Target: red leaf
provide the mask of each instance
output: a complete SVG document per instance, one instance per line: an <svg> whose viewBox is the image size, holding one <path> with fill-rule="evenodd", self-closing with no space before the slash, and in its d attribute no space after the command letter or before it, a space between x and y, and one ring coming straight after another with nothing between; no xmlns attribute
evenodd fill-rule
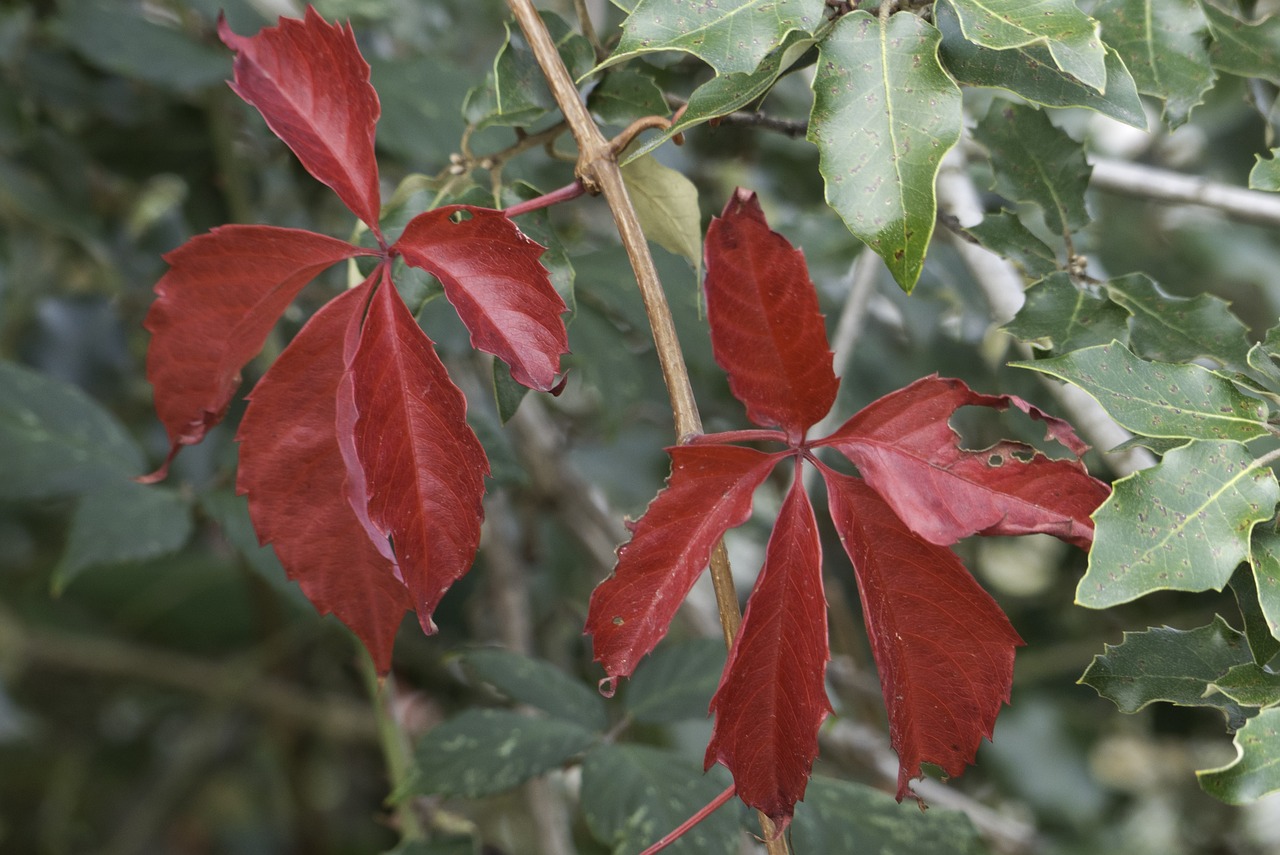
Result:
<svg viewBox="0 0 1280 855"><path fill-rule="evenodd" d="M354 424L354 449L363 470L365 491L349 490L353 498L367 500L367 517L380 536L390 539L403 579L411 594L424 632L436 631L430 616L447 589L470 568L478 547L483 511L481 502L489 469L484 450L466 421L466 399L449 378L429 338L420 330L392 283L385 263L348 367L353 393L350 398L339 395L337 424ZM346 411L353 402L356 413Z"/></svg>
<svg viewBox="0 0 1280 855"><path fill-rule="evenodd" d="M982 451L965 450L947 420L963 405L979 405L1004 411L1011 403L1035 416L1050 419L1014 396L988 396L975 393L961 381L934 376L923 378L870 404L827 438L813 444L835 446L857 466L864 477L916 534L935 544L949 545L970 534L1003 535L1047 533L1086 549L1092 543L1093 525L1090 516L1109 494L1109 487L1090 476L1078 460L1051 460L1025 444L1006 440ZM1064 422L1050 420L1050 436L1080 443Z"/></svg>
<svg viewBox="0 0 1280 855"><path fill-rule="evenodd" d="M711 707L716 714L715 729L706 753L706 767L718 761L733 772L738 795L749 805L766 813L781 831L790 821L796 801L802 799L818 749L818 733L821 723L832 710L825 689L825 668L829 657L825 600L821 571L821 549L813 512L798 474L780 512L768 545L766 559Z"/></svg>
<svg viewBox="0 0 1280 855"><path fill-rule="evenodd" d="M823 320L802 253L769 228L755 194L740 188L708 229L706 241L706 280L707 312L716 360L726 371L733 394L746 406L749 419L764 427L780 426L796 441L831 408L838 390Z"/></svg>
<svg viewBox="0 0 1280 855"><path fill-rule="evenodd" d="M865 620L889 716L891 741L899 756L898 800L909 794L908 780L922 776L921 762L935 763L952 776L960 775L972 760L983 736L990 738L1001 704L1009 700L1015 648L1023 643L1000 608L975 581L950 549L920 540L896 515L872 488L860 480L824 470L831 516L855 568Z"/></svg>
<svg viewBox="0 0 1280 855"><path fill-rule="evenodd" d="M211 427L220 421L239 383L241 370L261 349L268 333L298 292L322 270L337 262L366 252L341 241L305 231L265 226L225 226L193 239L164 257L172 267L155 285L156 298L143 324L152 335L147 357L147 375L155 390L155 406L171 440L170 460L181 445L197 444ZM164 477L168 459L152 479Z"/></svg>
<svg viewBox="0 0 1280 855"><path fill-rule="evenodd" d="M500 211L469 206L449 206L422 213L410 222L391 251L400 253L408 264L428 271L441 281L447 297L470 332L472 347L498 356L510 366L512 376L523 385L545 392L555 387L560 355L568 350L567 332L561 316L567 309L539 260L544 248L528 238Z"/></svg>
<svg viewBox="0 0 1280 855"><path fill-rule="evenodd" d="M610 678L630 675L641 658L649 653L666 633L674 614L700 574L708 565L712 548L729 528L742 524L750 516L752 495L784 453L770 455L750 449L731 446L682 446L669 449L673 469L667 485L634 526L632 539L618 550L618 563L612 576L599 585L592 594L585 632L592 636L595 660L601 662Z"/></svg>
<svg viewBox="0 0 1280 855"><path fill-rule="evenodd" d="M334 190L350 210L379 236L380 195L374 145L376 123L381 112L378 97L369 80L370 68L360 53L350 26L330 25L309 5L304 20L281 18L276 28L265 28L252 38L239 36L220 18L218 27L221 40L237 54L234 64L235 82L230 86L241 98L258 109L272 132L288 145L311 175Z"/></svg>
<svg viewBox="0 0 1280 855"><path fill-rule="evenodd" d="M350 316L361 313L368 289L345 292L314 315L254 388L237 437L241 443L237 490L248 495L250 514L262 544L272 543L289 577L295 579L320 613L333 613L365 643L380 673L389 671L395 634L411 602L407 588L395 578L393 565L378 554L344 498L345 471L335 432L335 392L343 371L342 340Z"/></svg>

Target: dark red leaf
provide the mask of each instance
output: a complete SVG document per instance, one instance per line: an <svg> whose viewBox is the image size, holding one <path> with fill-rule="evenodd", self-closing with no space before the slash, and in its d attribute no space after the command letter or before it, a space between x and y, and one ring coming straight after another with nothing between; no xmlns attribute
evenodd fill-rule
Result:
<svg viewBox="0 0 1280 855"><path fill-rule="evenodd" d="M610 678L630 676L639 660L650 652L664 636L675 613L702 571L708 566L711 550L727 529L742 524L750 516L752 495L781 457L737 446L683 446L670 449L673 469L667 485L634 526L631 541L619 549L617 565L612 576L599 585L592 594L585 632L592 636L595 660L601 662Z"/></svg>
<svg viewBox="0 0 1280 855"><path fill-rule="evenodd" d="M865 620L889 716L891 741L899 756L898 800L909 793L909 780L922 776L921 762L937 764L950 776L960 775L972 761L983 736L990 738L999 709L1009 699L1015 648L1023 643L995 601L978 585L951 550L919 539L870 486L858 479L824 470L831 516L855 568Z"/></svg>
<svg viewBox="0 0 1280 855"><path fill-rule="evenodd" d="M164 257L172 267L155 285L156 298L143 324L152 336L147 355L147 375L155 390L155 407L171 441L170 460L180 446L198 443L209 429L221 419L239 383L241 368L260 351L268 333L298 292L322 270L339 261L366 252L344 242L305 231L265 226L225 226L193 239ZM163 477L169 461L153 477Z"/></svg>
<svg viewBox="0 0 1280 855"><path fill-rule="evenodd" d="M838 390L823 319L802 253L791 246L786 239L769 228L755 194L740 188L708 229L706 241L706 288L707 312L715 358L727 373L732 393L745 404L749 419L764 427L780 426L796 441L831 408Z"/></svg>
<svg viewBox="0 0 1280 855"><path fill-rule="evenodd" d="M1078 460L1052 460L1023 443L1005 441L982 451L964 450L948 419L962 406L974 405L1003 410L1012 404L1039 417L1042 413L1014 396L985 396L972 391L962 381L934 376L921 379L870 404L827 438L813 444L834 446L852 461L867 480L916 534L938 545L949 545L970 534L1003 535L1046 533L1087 549L1093 540L1091 515L1109 494L1109 487L1090 476ZM1080 443L1064 422L1049 420L1051 436Z"/></svg>
<svg viewBox="0 0 1280 855"><path fill-rule="evenodd" d="M380 673L389 671L395 633L411 603L407 588L395 577L394 565L378 554L345 499L345 471L335 431L335 392L344 370L341 342L350 317L362 312L368 288L345 292L314 315L254 388L237 437L241 443L237 490L248 495L250 513L261 543L272 543L285 569L321 614L332 612L356 634L367 647Z"/></svg>
<svg viewBox="0 0 1280 855"><path fill-rule="evenodd" d="M329 24L309 5L304 20L281 18L277 27L265 28L252 38L234 34L224 20L219 20L219 36L235 53L233 90L247 102L257 108L272 131L287 144L311 175L334 190L350 210L379 236L380 195L374 145L376 123L380 115L379 99L369 80L370 68L359 52L351 27Z"/></svg>
<svg viewBox="0 0 1280 855"><path fill-rule="evenodd" d="M781 831L790 821L796 801L802 799L818 749L818 730L831 709L825 687L825 670L829 657L826 610L821 570L821 549L814 515L801 481L797 476L779 514L768 545L765 561L711 707L716 715L715 728L706 753L706 767L718 761L732 771L738 794L749 805L767 814Z"/></svg>
<svg viewBox="0 0 1280 855"><path fill-rule="evenodd" d="M485 476L490 473L484 450L466 420L466 399L449 378L429 338L419 328L390 280L389 265L384 264L348 366L351 395L338 395L338 425L353 425L353 447L360 464L355 474L364 476L364 492L355 487L348 492L355 501L368 501L361 510L381 538L389 538L404 582L408 588L424 631L435 632L430 616L448 588L470 568L479 544Z"/></svg>
<svg viewBox="0 0 1280 855"><path fill-rule="evenodd" d="M512 376L522 385L545 392L555 387L560 355L568 351L567 331L561 316L567 309L539 260L544 248L528 238L500 211L469 206L449 206L422 213L410 222L391 251L400 253L408 264L426 270L441 280L447 297L470 332L472 347L498 356L510 366Z"/></svg>

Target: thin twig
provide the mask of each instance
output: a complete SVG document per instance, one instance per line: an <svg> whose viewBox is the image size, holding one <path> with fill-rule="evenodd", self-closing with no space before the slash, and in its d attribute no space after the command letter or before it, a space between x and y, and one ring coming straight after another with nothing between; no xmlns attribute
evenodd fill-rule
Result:
<svg viewBox="0 0 1280 855"><path fill-rule="evenodd" d="M1280 194L1251 190L1173 171L1111 159L1098 159L1093 162L1091 186L1100 190L1147 200L1176 204L1193 204L1212 208L1235 220L1275 228L1280 227Z"/></svg>

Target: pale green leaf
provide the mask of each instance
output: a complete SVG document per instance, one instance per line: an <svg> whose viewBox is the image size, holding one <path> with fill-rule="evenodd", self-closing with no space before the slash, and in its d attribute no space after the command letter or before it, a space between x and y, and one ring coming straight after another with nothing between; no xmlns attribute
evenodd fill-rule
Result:
<svg viewBox="0 0 1280 855"><path fill-rule="evenodd" d="M671 112L663 92L654 79L649 75L625 69L619 69L603 77L590 93L587 103L590 110L602 123L620 126L625 126L638 119L653 115L665 116Z"/></svg>
<svg viewBox="0 0 1280 855"><path fill-rule="evenodd" d="M808 783L803 801L797 804L790 832L793 851L800 853L884 853L888 855L914 855L918 853L946 853L950 855L982 855L988 851L969 817L959 811L934 808L926 812L905 808L890 795L865 785L815 775Z"/></svg>
<svg viewBox="0 0 1280 855"><path fill-rule="evenodd" d="M1256 162L1249 175L1248 183L1249 189L1272 192L1280 192L1280 160L1277 159L1280 154L1280 148L1272 148L1269 157L1265 157L1255 154Z"/></svg>
<svg viewBox="0 0 1280 855"><path fill-rule="evenodd" d="M1178 127L1188 120L1192 108L1202 103L1204 93L1212 87L1216 76L1210 62L1207 40L1207 22L1196 0L1102 0L1091 11L1101 21L1106 42L1121 55L1140 92L1161 98L1165 102L1164 119L1172 127Z"/></svg>
<svg viewBox="0 0 1280 855"><path fill-rule="evenodd" d="M1077 588L1076 603L1091 608L1108 608L1158 590L1199 591L1224 588L1239 563L1250 560L1250 535L1255 525L1273 517L1280 490L1271 469L1260 465L1243 445L1230 442L1192 442L1166 453L1161 463L1117 481L1112 494L1094 515L1095 541L1090 552L1087 572Z"/></svg>
<svg viewBox="0 0 1280 855"><path fill-rule="evenodd" d="M1025 291L1026 301L1014 319L1003 328L1011 334L1044 349L1062 352L1075 350L1126 338L1129 312L1085 287L1077 286L1068 274L1060 272L1049 275L1031 286Z"/></svg>
<svg viewBox="0 0 1280 855"><path fill-rule="evenodd" d="M940 37L937 30L911 13L897 13L884 25L871 14L860 11L842 17L821 46L816 76L813 82L814 102L807 136L819 147L826 198L853 233L881 256L903 290L910 291L918 279L936 220L935 180L942 157L958 140L961 127L961 92L938 63L937 48Z"/></svg>
<svg viewBox="0 0 1280 855"><path fill-rule="evenodd" d="M1273 636L1280 638L1280 535L1271 526L1254 530L1252 548L1254 575L1259 605L1267 625Z"/></svg>
<svg viewBox="0 0 1280 855"><path fill-rule="evenodd" d="M1163 292L1153 281L1143 274L1133 274L1108 282L1105 287L1110 298L1132 312L1130 344L1140 356L1159 361L1179 363L1208 357L1227 369L1247 373L1249 344L1247 327L1230 311L1229 304L1215 296L1204 294L1191 298L1176 297Z"/></svg>
<svg viewBox="0 0 1280 855"><path fill-rule="evenodd" d="M1280 675L1254 662L1249 662L1234 667L1207 687L1206 693L1218 692L1230 698L1242 706L1264 708L1280 704Z"/></svg>
<svg viewBox="0 0 1280 855"><path fill-rule="evenodd" d="M1270 708L1262 711L1250 720L1236 733L1234 741L1237 751L1237 759L1225 767L1197 772L1201 786L1208 793L1228 804L1245 804L1255 801L1265 795L1280 789L1280 708Z"/></svg>
<svg viewBox="0 0 1280 855"><path fill-rule="evenodd" d="M662 646L639 666L627 686L625 702L628 713L639 722L654 724L666 724L693 719L708 719L711 698L719 684L726 659L726 648L721 640L709 638Z"/></svg>
<svg viewBox="0 0 1280 855"><path fill-rule="evenodd" d="M982 221L976 225L958 229L975 239L979 244L1014 263L1028 279L1038 279L1058 270L1059 266L1054 250L1026 227L1016 215L1007 210L985 215Z"/></svg>
<svg viewBox="0 0 1280 855"><path fill-rule="evenodd" d="M493 686L500 692L513 700L542 710L554 717L580 725L588 730L603 730L608 724L604 703L599 693L550 664L512 651L495 648L467 650L460 655L460 660L470 675Z"/></svg>
<svg viewBox="0 0 1280 855"><path fill-rule="evenodd" d="M1138 358L1117 341L1110 344L1081 349L1053 358L1014 364L1054 376L1078 386L1095 398L1117 422L1132 432L1153 437L1246 441L1269 433L1266 405L1258 399L1243 394L1229 381L1199 365L1149 362Z"/></svg>
<svg viewBox="0 0 1280 855"><path fill-rule="evenodd" d="M622 169L623 178L645 236L669 251L686 259L701 279L702 247L701 217L696 186L681 173L660 163L650 156L627 163Z"/></svg>
<svg viewBox="0 0 1280 855"><path fill-rule="evenodd" d="M1078 9L1073 0L945 0L957 14L965 38L984 47L1000 50L1039 44L1046 46L1056 67L1099 92L1105 91L1108 80L1105 65L1105 51L1098 32L1098 23Z"/></svg>
<svg viewBox="0 0 1280 855"><path fill-rule="evenodd" d="M1214 40L1210 53L1212 63L1218 70L1245 77L1260 77L1280 86L1280 16L1270 16L1260 20L1247 22L1220 8L1211 0L1202 0L1201 7L1208 21Z"/></svg>

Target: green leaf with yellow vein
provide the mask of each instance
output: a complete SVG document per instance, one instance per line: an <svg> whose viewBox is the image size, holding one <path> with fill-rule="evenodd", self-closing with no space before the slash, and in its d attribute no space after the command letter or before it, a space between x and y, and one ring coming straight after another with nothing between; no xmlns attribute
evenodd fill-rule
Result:
<svg viewBox="0 0 1280 855"><path fill-rule="evenodd" d="M986 214L981 222L976 225L963 228L952 226L971 237L984 247L1007 259L1020 269L1028 279L1037 279L1060 269L1054 250L1023 225L1014 213L1007 211Z"/></svg>
<svg viewBox="0 0 1280 855"><path fill-rule="evenodd" d="M1117 422L1132 432L1153 437L1246 441L1268 434L1267 408L1261 400L1243 394L1228 380L1198 365L1149 362L1138 358L1118 342L1071 352L1058 357L1014 364L1057 377L1082 388L1098 401Z"/></svg>
<svg viewBox="0 0 1280 855"><path fill-rule="evenodd" d="M679 172L663 165L651 156L628 162L622 169L622 174L638 218L646 237L671 252L687 259L700 278L702 258L702 232L697 188L689 179Z"/></svg>
<svg viewBox="0 0 1280 855"><path fill-rule="evenodd" d="M1217 70L1245 77L1260 77L1280 86L1280 16L1272 16L1256 21L1244 21L1209 0L1201 0L1201 7L1209 24L1214 41L1210 51L1211 62Z"/></svg>
<svg viewBox="0 0 1280 855"><path fill-rule="evenodd" d="M1144 274L1133 274L1108 282L1105 286L1110 299L1132 312L1130 343L1136 353L1146 358L1167 362L1183 362L1207 357L1225 368L1242 373L1248 373L1248 354L1250 346L1247 327L1230 311L1230 305L1216 296L1204 294L1191 298L1176 297L1165 292Z"/></svg>
<svg viewBox="0 0 1280 855"><path fill-rule="evenodd" d="M881 256L901 287L909 292L918 280L936 219L935 181L941 159L959 139L962 118L960 90L938 63L939 32L914 14L896 13L885 23L861 10L840 18L821 46L813 87L814 101L807 137L819 148L827 202L841 217L851 232Z"/></svg>
<svg viewBox="0 0 1280 855"><path fill-rule="evenodd" d="M1242 706L1263 708L1280 704L1280 675L1254 662L1249 662L1231 668L1226 674L1217 679L1206 688L1206 693L1217 692L1230 698Z"/></svg>
<svg viewBox="0 0 1280 855"><path fill-rule="evenodd" d="M721 74L750 72L793 31L811 32L823 22L825 6L823 0L676 0L640 0L624 23L622 37L614 52L601 66L608 66L637 55L659 51L683 51L697 56Z"/></svg>
<svg viewBox="0 0 1280 855"><path fill-rule="evenodd" d="M1255 155L1256 161L1249 175L1248 184L1250 189L1272 192L1280 192L1280 148L1273 148L1270 152L1270 156L1265 158L1261 155Z"/></svg>
<svg viewBox="0 0 1280 855"><path fill-rule="evenodd" d="M1271 526L1254 530L1252 546L1253 564L1258 601L1264 618L1273 636L1280 638L1280 535Z"/></svg>
<svg viewBox="0 0 1280 855"><path fill-rule="evenodd" d="M954 10L944 2L935 6L935 24L942 34L940 53L943 64L957 81L968 85L1004 89L1034 103L1052 107L1084 107L1144 130L1147 126L1147 118L1134 81L1119 54L1107 47L1105 60L1107 87L1105 96L1057 68L1047 46L1037 43L1001 50L982 47L964 38Z"/></svg>
<svg viewBox="0 0 1280 855"><path fill-rule="evenodd" d="M1160 464L1127 477L1115 483L1113 493L1093 516L1096 528L1087 571L1077 588L1076 603L1091 608L1108 608L1158 590L1202 591L1212 589L1221 590L1239 563L1251 560L1250 535L1256 524L1272 518L1280 491L1273 473L1238 443L1196 441L1168 452Z"/></svg>
<svg viewBox="0 0 1280 855"><path fill-rule="evenodd" d="M1044 349L1062 352L1075 350L1126 338L1129 312L1087 288L1077 286L1068 274L1060 272L1049 275L1030 286L1025 293L1026 301L1016 317L1003 328L1011 334Z"/></svg>
<svg viewBox="0 0 1280 855"><path fill-rule="evenodd" d="M1234 743L1237 749L1237 758L1232 763L1218 769L1199 771L1197 775L1203 790L1229 804L1244 804L1255 801L1265 795L1280 789L1280 708L1271 708L1262 711L1250 720L1235 734Z"/></svg>
<svg viewBox="0 0 1280 855"><path fill-rule="evenodd" d="M1078 9L1073 0L944 0L956 13L965 38L984 47L1001 50L1039 44L1046 46L1056 66L1082 83L1100 92L1105 92L1108 81L1105 63L1105 50L1099 35L1098 23Z"/></svg>
<svg viewBox="0 0 1280 855"><path fill-rule="evenodd" d="M1033 203L1043 211L1046 226L1054 233L1065 236L1086 226L1091 222L1085 203L1085 195L1091 174L1081 145L1051 123L1043 110L997 101L975 130L975 138L987 149L993 165L995 190L1010 201Z"/></svg>
<svg viewBox="0 0 1280 855"><path fill-rule="evenodd" d="M1213 85L1216 76L1210 61L1208 46L1208 24L1196 0L1102 0L1091 10L1101 23L1106 42L1121 55L1141 92L1161 98L1164 102L1164 117L1169 126L1176 128L1188 120L1192 108L1202 103L1204 93Z"/></svg>

